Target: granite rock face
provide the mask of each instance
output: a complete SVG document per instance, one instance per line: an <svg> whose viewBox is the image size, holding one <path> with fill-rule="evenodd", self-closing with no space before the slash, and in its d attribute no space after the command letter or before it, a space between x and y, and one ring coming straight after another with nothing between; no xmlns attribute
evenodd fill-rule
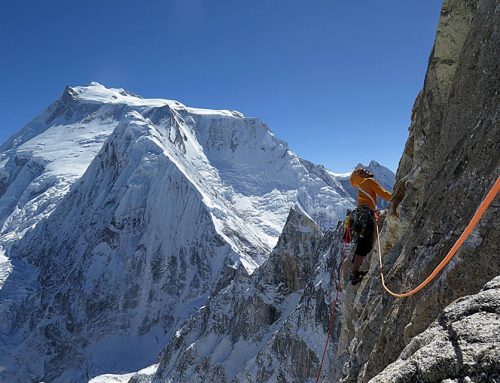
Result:
<svg viewBox="0 0 500 383"><path fill-rule="evenodd" d="M496 277L484 287L482 291L476 295L463 297L448 306L432 325L421 334L412 339L403 351L397 361L392 364L369 382L378 383L392 382L396 383L411 382L491 382L500 381L500 310L500 277Z"/></svg>
<svg viewBox="0 0 500 383"><path fill-rule="evenodd" d="M499 42L500 8L495 0L461 1L446 0L443 5L440 21L423 88L415 102L408 139L398 170L388 216L382 232L381 242L387 283L393 291L408 291L425 279L445 256L464 229L482 200L500 173L500 130L498 125L500 46ZM425 331L448 304L461 297L478 293L484 284L500 274L498 255L500 243L499 196L492 204L459 252L442 273L423 291L409 298L396 300L383 291L378 274L378 256L375 252L368 261L370 273L357 289L345 290L343 298L344 312L337 359L345 362L342 371L330 371L331 381L354 382L367 382L399 357L402 350L418 335ZM460 322L460 326L466 326L471 317Z"/></svg>

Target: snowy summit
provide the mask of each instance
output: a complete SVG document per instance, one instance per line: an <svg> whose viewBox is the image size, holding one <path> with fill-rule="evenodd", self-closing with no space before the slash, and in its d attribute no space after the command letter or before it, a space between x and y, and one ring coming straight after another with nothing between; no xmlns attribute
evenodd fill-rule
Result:
<svg viewBox="0 0 500 383"><path fill-rule="evenodd" d="M0 147L0 287L0 310L2 314L0 359L10 382L37 379L61 381L70 376L77 381L106 373L129 373L153 364L162 345L172 338L182 323L206 303L207 299L230 280L240 265L250 274L266 260L277 242L291 208L296 206L324 229L332 228L354 204L352 196L330 171L297 156L259 120L234 111L190 108L176 101L157 99L144 99L122 89L110 89L94 82L82 87L66 87L63 96ZM42 350L39 358L33 358L30 350Z"/></svg>

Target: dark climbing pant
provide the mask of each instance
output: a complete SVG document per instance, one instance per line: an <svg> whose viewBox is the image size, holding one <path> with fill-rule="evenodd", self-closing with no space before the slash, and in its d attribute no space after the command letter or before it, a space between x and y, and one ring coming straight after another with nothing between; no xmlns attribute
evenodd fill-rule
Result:
<svg viewBox="0 0 500 383"><path fill-rule="evenodd" d="M366 256L372 249L374 240L375 224L373 212L370 208L366 207L360 207L356 210L356 214L354 228L357 234L357 245L355 251L355 255Z"/></svg>

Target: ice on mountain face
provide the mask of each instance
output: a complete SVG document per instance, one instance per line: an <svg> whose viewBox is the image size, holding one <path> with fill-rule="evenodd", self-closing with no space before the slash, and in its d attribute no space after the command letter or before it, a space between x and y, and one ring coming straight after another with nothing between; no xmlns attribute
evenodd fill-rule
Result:
<svg viewBox="0 0 500 383"><path fill-rule="evenodd" d="M235 274L249 274L265 261L278 239L291 207L295 205L324 229L333 226L353 204L344 188L326 169L299 158L260 121L231 111L212 111L187 107L175 101L143 99L121 89L108 89L95 83L85 87L67 88L62 98L2 146L0 169L0 217L3 221L0 244L5 250L6 260L0 263L3 286L0 292L0 307L7 320L2 323L0 338L0 363L26 366L14 377L19 381L36 378L57 381L70 376L76 380L107 373L128 373L153 363L163 345L173 337L181 323L206 303L209 296L225 289ZM313 232L309 224L296 228L305 235ZM99 361L102 350L109 350L108 359ZM302 281L292 280L290 286L302 286ZM40 355L34 363L31 349ZM6 370L13 375L14 367Z"/></svg>
<svg viewBox="0 0 500 383"><path fill-rule="evenodd" d="M92 83L86 87L66 87L62 97L0 147L0 211L1 243L6 247L20 238L41 219L47 217L76 180L80 178L105 141L128 112L138 110L147 114L156 109L170 105L183 111L206 115L234 116L235 112L223 111L209 111L186 107L175 101L153 99L145 100L120 89L108 89L97 83Z"/></svg>
<svg viewBox="0 0 500 383"><path fill-rule="evenodd" d="M10 139L1 147L0 182L0 219L1 231L0 244L7 248L40 220L48 216L73 184L85 171L87 167L118 123L112 116L111 110L105 105L90 107L73 99L68 87L61 99L57 101L43 113Z"/></svg>
<svg viewBox="0 0 500 383"><path fill-rule="evenodd" d="M47 371L31 366L34 376L52 381L58 379L58 370L73 371L77 380L112 369L117 372L134 370L153 362L162 345L172 334L177 325L198 309L206 300L225 264L234 264L240 257L216 231L204 198L175 161L175 153L169 158L164 151L171 143L160 141L161 133L138 113L132 112L120 124L86 172L49 218L40 224L11 250L14 257L26 257L38 267L40 275L38 291L21 303L17 311L30 323L36 323L25 343L10 347L17 359L30 366L29 350L51 347L46 360ZM88 367L81 367L78 360L89 358ZM22 321L11 325L17 330L24 330ZM26 376L18 374L15 379L22 381ZM71 344L72 351L66 351Z"/></svg>

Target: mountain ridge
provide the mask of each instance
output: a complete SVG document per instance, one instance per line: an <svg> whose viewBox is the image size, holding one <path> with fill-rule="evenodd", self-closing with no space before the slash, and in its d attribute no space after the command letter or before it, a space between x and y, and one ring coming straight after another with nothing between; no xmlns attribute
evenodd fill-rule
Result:
<svg viewBox="0 0 500 383"><path fill-rule="evenodd" d="M239 263L249 275L266 260L277 240L291 208L296 205L325 229L331 228L354 202L336 179L323 169L298 157L258 119L245 117L238 112L190 108L174 101L141 99L121 89L108 89L95 82L86 87L67 87L62 97L4 144L0 162L0 202L4 210L0 244L6 260L0 263L0 309L7 320L0 327L1 359L6 368L2 373L7 380L22 381L33 379L55 381L86 380L103 373L137 370L153 362L162 344L175 335L178 326L232 280ZM131 360L134 349L141 355ZM33 349L42 357L33 358Z"/></svg>

